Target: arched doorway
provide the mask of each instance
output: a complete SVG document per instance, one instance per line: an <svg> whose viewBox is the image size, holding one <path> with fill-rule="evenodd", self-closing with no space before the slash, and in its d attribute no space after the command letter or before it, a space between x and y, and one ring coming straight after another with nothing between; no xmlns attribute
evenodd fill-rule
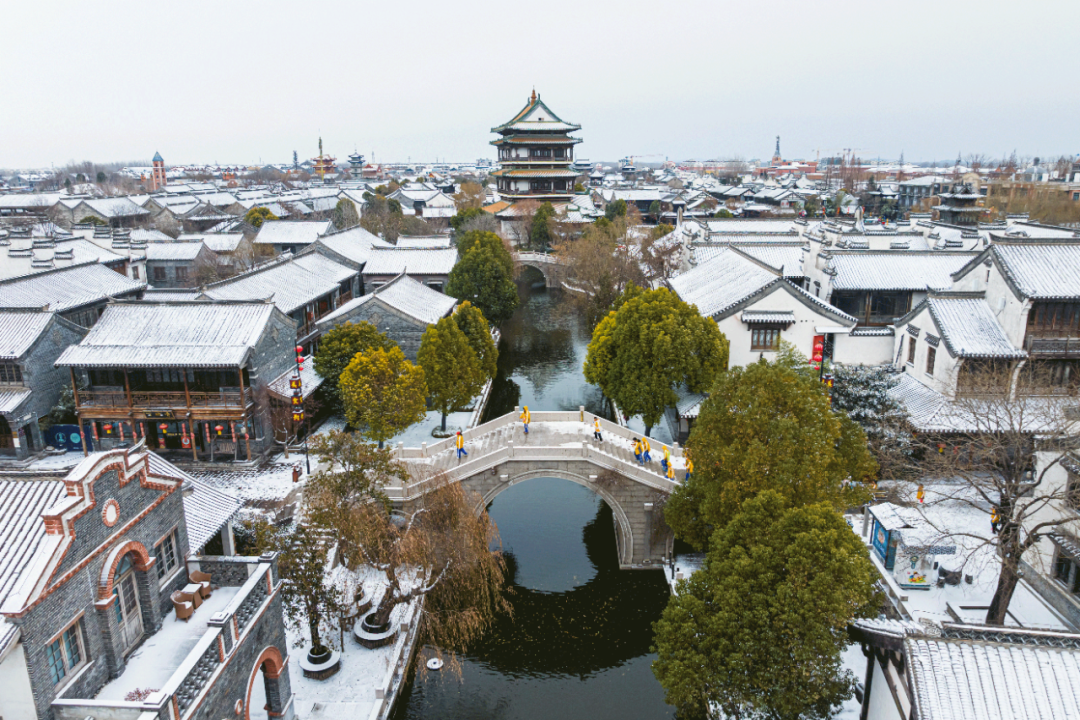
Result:
<svg viewBox="0 0 1080 720"><path fill-rule="evenodd" d="M117 599L114 604L114 608L119 634L120 650L124 654L131 650L143 635L144 631L141 603L139 597L136 569L132 553L127 553L121 560L114 575L113 592Z"/></svg>
<svg viewBox="0 0 1080 720"><path fill-rule="evenodd" d="M277 647L269 646L262 651L256 661L250 674L244 704L244 720L257 720L282 717L284 707L283 700L291 695L283 658Z"/></svg>

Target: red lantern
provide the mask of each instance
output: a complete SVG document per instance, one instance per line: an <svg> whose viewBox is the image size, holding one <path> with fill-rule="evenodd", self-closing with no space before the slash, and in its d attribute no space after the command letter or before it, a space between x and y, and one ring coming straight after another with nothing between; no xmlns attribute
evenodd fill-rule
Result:
<svg viewBox="0 0 1080 720"><path fill-rule="evenodd" d="M295 349L298 355L302 355L303 351L303 347L298 345Z"/></svg>
<svg viewBox="0 0 1080 720"><path fill-rule="evenodd" d="M214 428L218 436L221 436L224 429L222 425L218 424Z"/></svg>
<svg viewBox="0 0 1080 720"><path fill-rule="evenodd" d="M105 423L103 427L106 433L107 434L111 434L112 430L112 424L110 423Z"/></svg>
<svg viewBox="0 0 1080 720"><path fill-rule="evenodd" d="M168 424L166 423L160 423L159 428L163 434L166 432L168 428Z"/></svg>

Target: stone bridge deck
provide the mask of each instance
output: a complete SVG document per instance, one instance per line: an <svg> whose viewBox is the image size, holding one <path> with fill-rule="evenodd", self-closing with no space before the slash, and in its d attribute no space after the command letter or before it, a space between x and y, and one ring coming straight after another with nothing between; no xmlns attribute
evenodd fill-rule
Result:
<svg viewBox="0 0 1080 720"><path fill-rule="evenodd" d="M546 288L562 288L566 273L566 264L554 254L535 252L514 252L513 257L515 265L519 267L531 267L541 272L545 279Z"/></svg>
<svg viewBox="0 0 1080 720"><path fill-rule="evenodd" d="M525 436L518 410L464 432L466 457L457 460L455 437L417 448L398 446L396 454L409 470L409 480L401 486L384 488L392 501L406 505L418 499L429 484L439 477L461 483L479 496L479 510L512 485L535 477L558 477L585 485L601 496L614 512L621 566L628 567L654 567L671 552L671 536L657 506L676 488L684 475L685 458L678 444L670 446L676 479L670 481L661 470L664 444L651 440L653 461L642 466L633 458L632 440L640 435L601 418L603 442L594 439L592 414L580 411L533 412L529 435Z"/></svg>

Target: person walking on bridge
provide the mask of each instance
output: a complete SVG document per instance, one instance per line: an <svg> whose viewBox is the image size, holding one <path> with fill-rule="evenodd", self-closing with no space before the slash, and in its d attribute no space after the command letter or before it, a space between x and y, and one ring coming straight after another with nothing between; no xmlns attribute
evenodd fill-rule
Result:
<svg viewBox="0 0 1080 720"><path fill-rule="evenodd" d="M524 428L524 433L527 435L529 432L529 424L531 419L531 415L528 406L524 406L523 411L520 416L521 421L522 420Z"/></svg>
<svg viewBox="0 0 1080 720"><path fill-rule="evenodd" d="M693 463L691 459L687 453L686 458L685 471L685 476L684 480L689 481L692 475L693 471Z"/></svg>
<svg viewBox="0 0 1080 720"><path fill-rule="evenodd" d="M467 456L468 454L464 449L464 439L461 431L459 429L456 434L456 438L457 458L460 462L462 456Z"/></svg>
<svg viewBox="0 0 1080 720"><path fill-rule="evenodd" d="M662 468L666 474L671 466L671 455L669 446L664 445L664 450L662 462Z"/></svg>
<svg viewBox="0 0 1080 720"><path fill-rule="evenodd" d="M651 446L647 437L648 436L643 436L642 440L643 448L643 462L651 462L651 454L650 456Z"/></svg>
<svg viewBox="0 0 1080 720"><path fill-rule="evenodd" d="M601 426L598 415L597 417L594 417L594 435L595 439L602 442Z"/></svg>
<svg viewBox="0 0 1080 720"><path fill-rule="evenodd" d="M633 438L633 450L635 458L639 463L639 464L643 464L642 457L643 447L641 441L637 438Z"/></svg>
<svg viewBox="0 0 1080 720"><path fill-rule="evenodd" d="M666 468L665 472L667 479L674 483L675 477L674 468L673 464L666 464Z"/></svg>

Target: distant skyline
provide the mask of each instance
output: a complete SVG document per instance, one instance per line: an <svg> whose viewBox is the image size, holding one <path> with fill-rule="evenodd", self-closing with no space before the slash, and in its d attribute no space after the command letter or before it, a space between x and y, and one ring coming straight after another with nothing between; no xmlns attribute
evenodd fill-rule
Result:
<svg viewBox="0 0 1080 720"><path fill-rule="evenodd" d="M769 158L779 134L783 157L813 159L853 148L860 157L949 162L972 153L1052 157L1080 152L1075 128L1080 102L1072 76L1080 61L1074 30L1080 23L1080 2L910 1L898 4L779 0L769 3L714 1L547 2L537 5L414 1L407 6L348 2L191 2L137 6L116 0L91 3L18 2L4 10L8 32L0 49L0 168L42 168L74 161L115 162L162 155L168 164L291 162L294 149L302 160L317 155L320 134L327 152L342 160L354 149L378 161L495 158L490 130L522 108L533 86L555 113L582 126L577 156L608 163L629 154L645 162L726 157Z"/></svg>

